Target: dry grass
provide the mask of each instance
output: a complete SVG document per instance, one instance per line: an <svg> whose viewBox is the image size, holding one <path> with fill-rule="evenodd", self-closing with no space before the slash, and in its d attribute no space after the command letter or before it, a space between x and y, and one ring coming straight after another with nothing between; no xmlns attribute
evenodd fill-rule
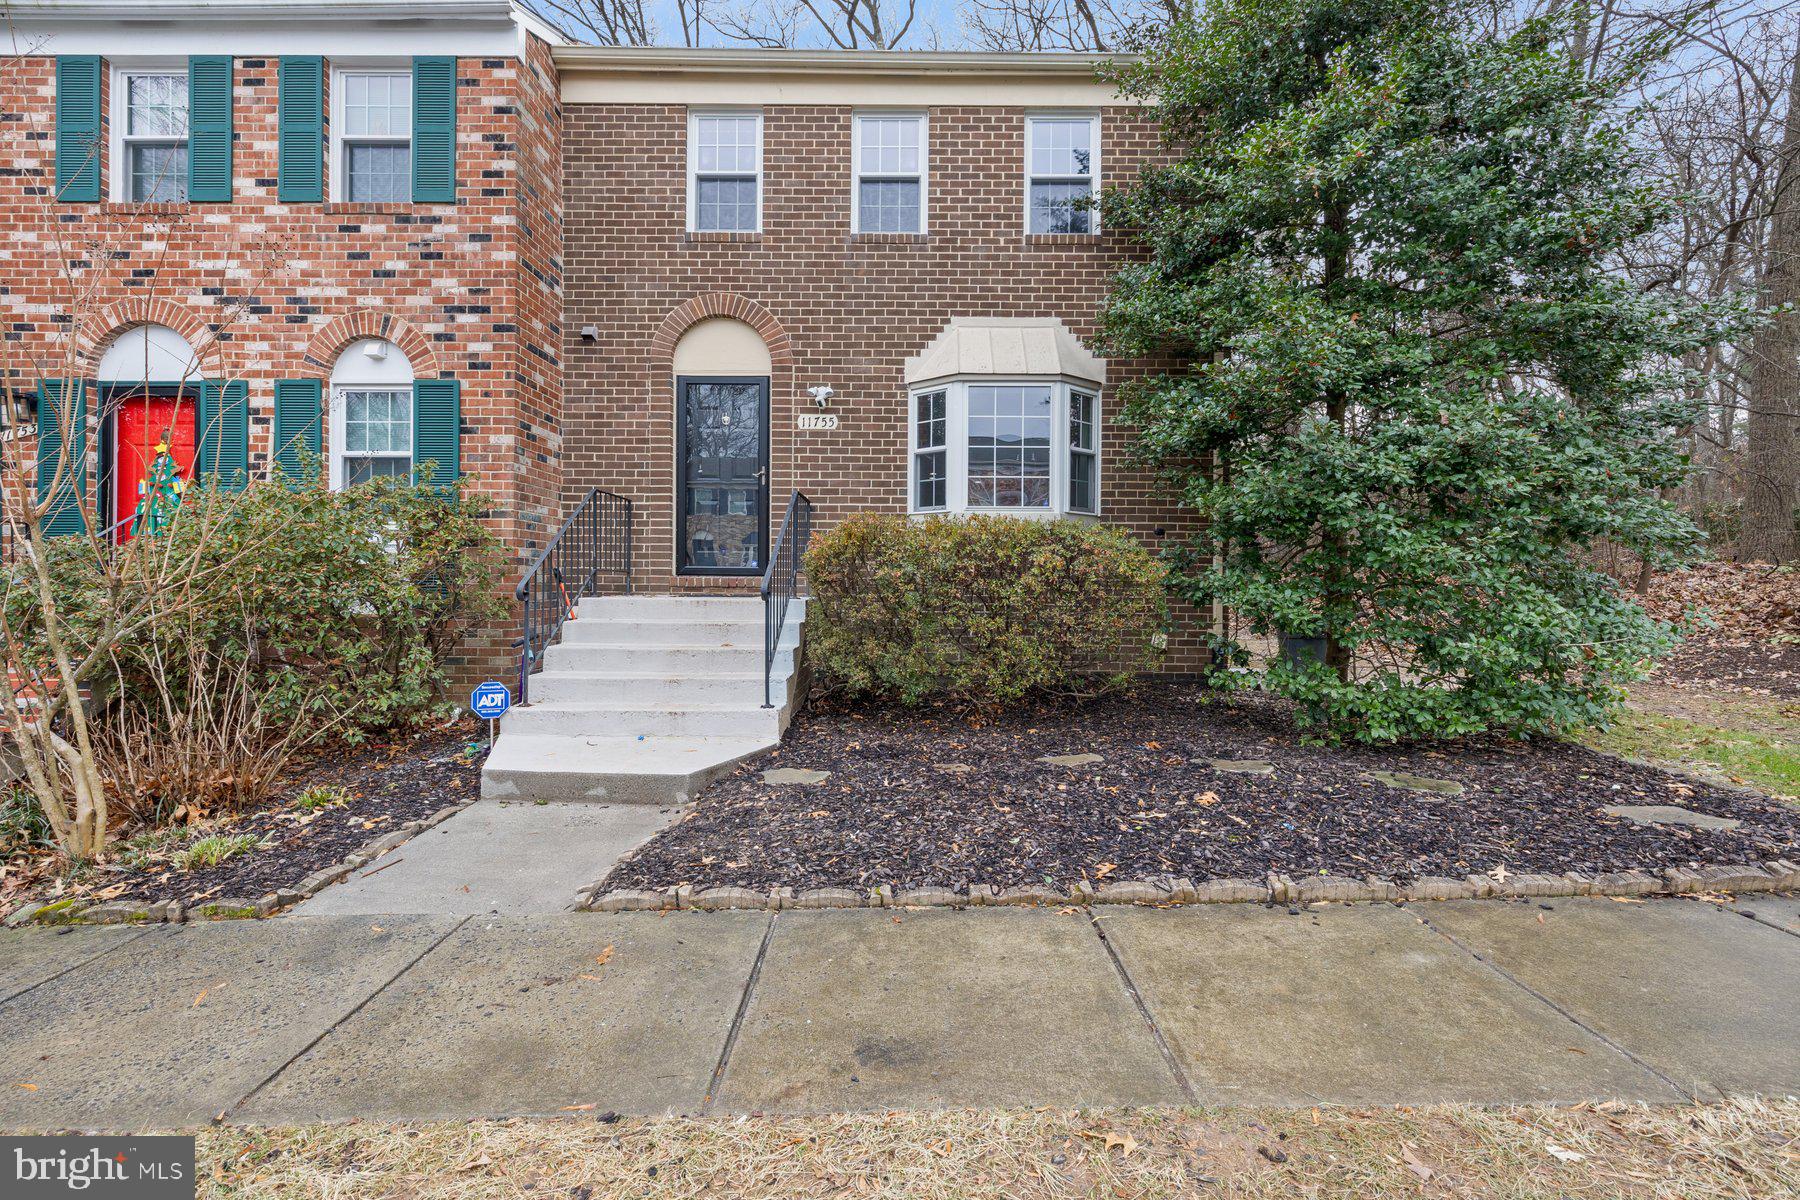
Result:
<svg viewBox="0 0 1800 1200"><path fill-rule="evenodd" d="M797 1118L629 1119L608 1123L589 1112L558 1119L434 1124L413 1128L368 1124L262 1130L223 1127L201 1134L201 1197L260 1198L406 1197L410 1200L567 1197L577 1200L713 1197L756 1200L832 1197L913 1200L1036 1200L1053 1197L1162 1198L1478 1198L1566 1200L1607 1197L1695 1200L1800 1196L1800 1102L1791 1100L1682 1107L1481 1108L1462 1106L1398 1109L907 1112Z"/></svg>

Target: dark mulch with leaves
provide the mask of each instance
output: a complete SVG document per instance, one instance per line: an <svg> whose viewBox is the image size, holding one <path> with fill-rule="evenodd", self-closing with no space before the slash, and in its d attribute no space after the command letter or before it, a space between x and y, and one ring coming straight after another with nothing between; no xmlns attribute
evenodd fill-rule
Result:
<svg viewBox="0 0 1800 1200"><path fill-rule="evenodd" d="M800 719L781 748L744 765L702 793L692 813L616 867L611 887L720 886L1012 885L1175 875L1196 879L1330 873L1408 878L1430 873L1601 871L1793 857L1800 842L1800 809L1609 758L1563 742L1476 741L1391 748L1303 745L1282 702L1261 695L1223 698L1195 686L1170 684L1080 706L1046 708L975 723L949 714L851 708L817 712ZM1740 820L1744 826L1729 832L1641 826L1600 813L1602 806L1664 803ZM1366 777L1374 769L1458 781L1466 792L1452 797L1397 789ZM761 773L776 766L831 771L823 784L770 786ZM1263 759L1277 768L1270 778L1220 773L1202 760ZM1071 768L1035 761L1042 755L1103 754L1100 764Z"/></svg>
<svg viewBox="0 0 1800 1200"><path fill-rule="evenodd" d="M335 863L382 834L448 806L476 798L486 745L474 722L465 720L458 725L383 742L325 750L296 766L277 799L265 807L193 832L193 836L252 834L266 845L213 867L181 872L165 861L138 870L121 862L123 847L116 843L109 853L113 861L85 875L71 894L87 893L90 899L181 900L189 905L224 899L252 899L294 884L310 874ZM293 806L294 798L311 787L337 787L350 795L348 801L306 813Z"/></svg>
<svg viewBox="0 0 1800 1200"><path fill-rule="evenodd" d="M1691 639L1659 665L1653 679L1677 685L1711 685L1767 694L1778 699L1800 699L1800 643L1702 636Z"/></svg>

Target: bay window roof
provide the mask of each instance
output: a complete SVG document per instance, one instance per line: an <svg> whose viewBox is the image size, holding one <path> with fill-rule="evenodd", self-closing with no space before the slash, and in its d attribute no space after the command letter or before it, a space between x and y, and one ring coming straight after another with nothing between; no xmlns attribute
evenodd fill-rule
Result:
<svg viewBox="0 0 1800 1200"><path fill-rule="evenodd" d="M1106 362L1092 354L1058 318L956 317L920 354L904 361L905 381L911 387L956 377L983 376L1066 378L1101 386L1106 381Z"/></svg>

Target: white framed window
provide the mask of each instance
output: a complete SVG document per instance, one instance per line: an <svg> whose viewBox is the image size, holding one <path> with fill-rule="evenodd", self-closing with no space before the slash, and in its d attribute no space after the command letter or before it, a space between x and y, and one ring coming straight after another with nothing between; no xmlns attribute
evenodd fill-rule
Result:
<svg viewBox="0 0 1800 1200"><path fill-rule="evenodd" d="M329 477L331 488L340 489L383 477L409 477L412 469L413 434L413 372L409 361L399 348L386 340L370 338L353 343L340 354L332 371L328 426L330 437Z"/></svg>
<svg viewBox="0 0 1800 1200"><path fill-rule="evenodd" d="M183 202L187 199L189 118L187 73L181 66L133 66L117 68L112 79L113 180L111 189L114 200L141 202Z"/></svg>
<svg viewBox="0 0 1800 1200"><path fill-rule="evenodd" d="M927 230L927 121L923 113L875 112L853 116L853 149L852 230L856 233L888 233L921 234Z"/></svg>
<svg viewBox="0 0 1800 1200"><path fill-rule="evenodd" d="M340 201L382 203L409 202L412 194L412 75L410 69L391 67L354 67L334 71L332 93L332 199Z"/></svg>
<svg viewBox="0 0 1800 1200"><path fill-rule="evenodd" d="M762 193L762 116L760 111L731 111L690 110L688 142L689 177L688 196L688 229L694 232L759 232L761 227Z"/></svg>
<svg viewBox="0 0 1800 1200"><path fill-rule="evenodd" d="M1027 114L1025 145L1025 195L1027 232L1037 234L1090 234L1098 231L1098 213L1088 204L1098 193L1100 182L1100 126L1097 114L1055 114Z"/></svg>
<svg viewBox="0 0 1800 1200"><path fill-rule="evenodd" d="M963 378L916 388L910 394L909 510L916 513L992 512L1026 516L1097 515L1100 483L1099 392L1092 385L1065 380L1011 379L984 376Z"/></svg>

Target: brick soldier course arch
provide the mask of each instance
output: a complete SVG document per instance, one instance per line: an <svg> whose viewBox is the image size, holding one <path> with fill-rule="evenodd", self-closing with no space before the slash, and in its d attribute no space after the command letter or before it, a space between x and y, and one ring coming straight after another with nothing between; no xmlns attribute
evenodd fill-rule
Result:
<svg viewBox="0 0 1800 1200"><path fill-rule="evenodd" d="M334 363L344 348L355 341L366 338L381 338L393 343L404 353L412 364L415 378L437 378L445 373L429 340L406 320L393 314L367 309L360 309L334 317L310 337L300 361L301 369L298 373L304 377L329 378Z"/></svg>
<svg viewBox="0 0 1800 1200"><path fill-rule="evenodd" d="M653 364L665 376L672 370L674 351L682 335L701 321L718 317L734 318L752 327L763 340L770 354L772 366L778 369L791 369L793 362L792 342L783 326L766 308L747 297L732 292L713 292L697 296L683 303L666 316L651 340L650 353Z"/></svg>
<svg viewBox="0 0 1800 1200"><path fill-rule="evenodd" d="M198 374L222 374L222 349L211 328L192 309L163 298L133 298L109 305L83 321L78 339L80 364L86 372L96 369L107 348L122 334L133 328L149 325L164 326L180 334L194 351Z"/></svg>

